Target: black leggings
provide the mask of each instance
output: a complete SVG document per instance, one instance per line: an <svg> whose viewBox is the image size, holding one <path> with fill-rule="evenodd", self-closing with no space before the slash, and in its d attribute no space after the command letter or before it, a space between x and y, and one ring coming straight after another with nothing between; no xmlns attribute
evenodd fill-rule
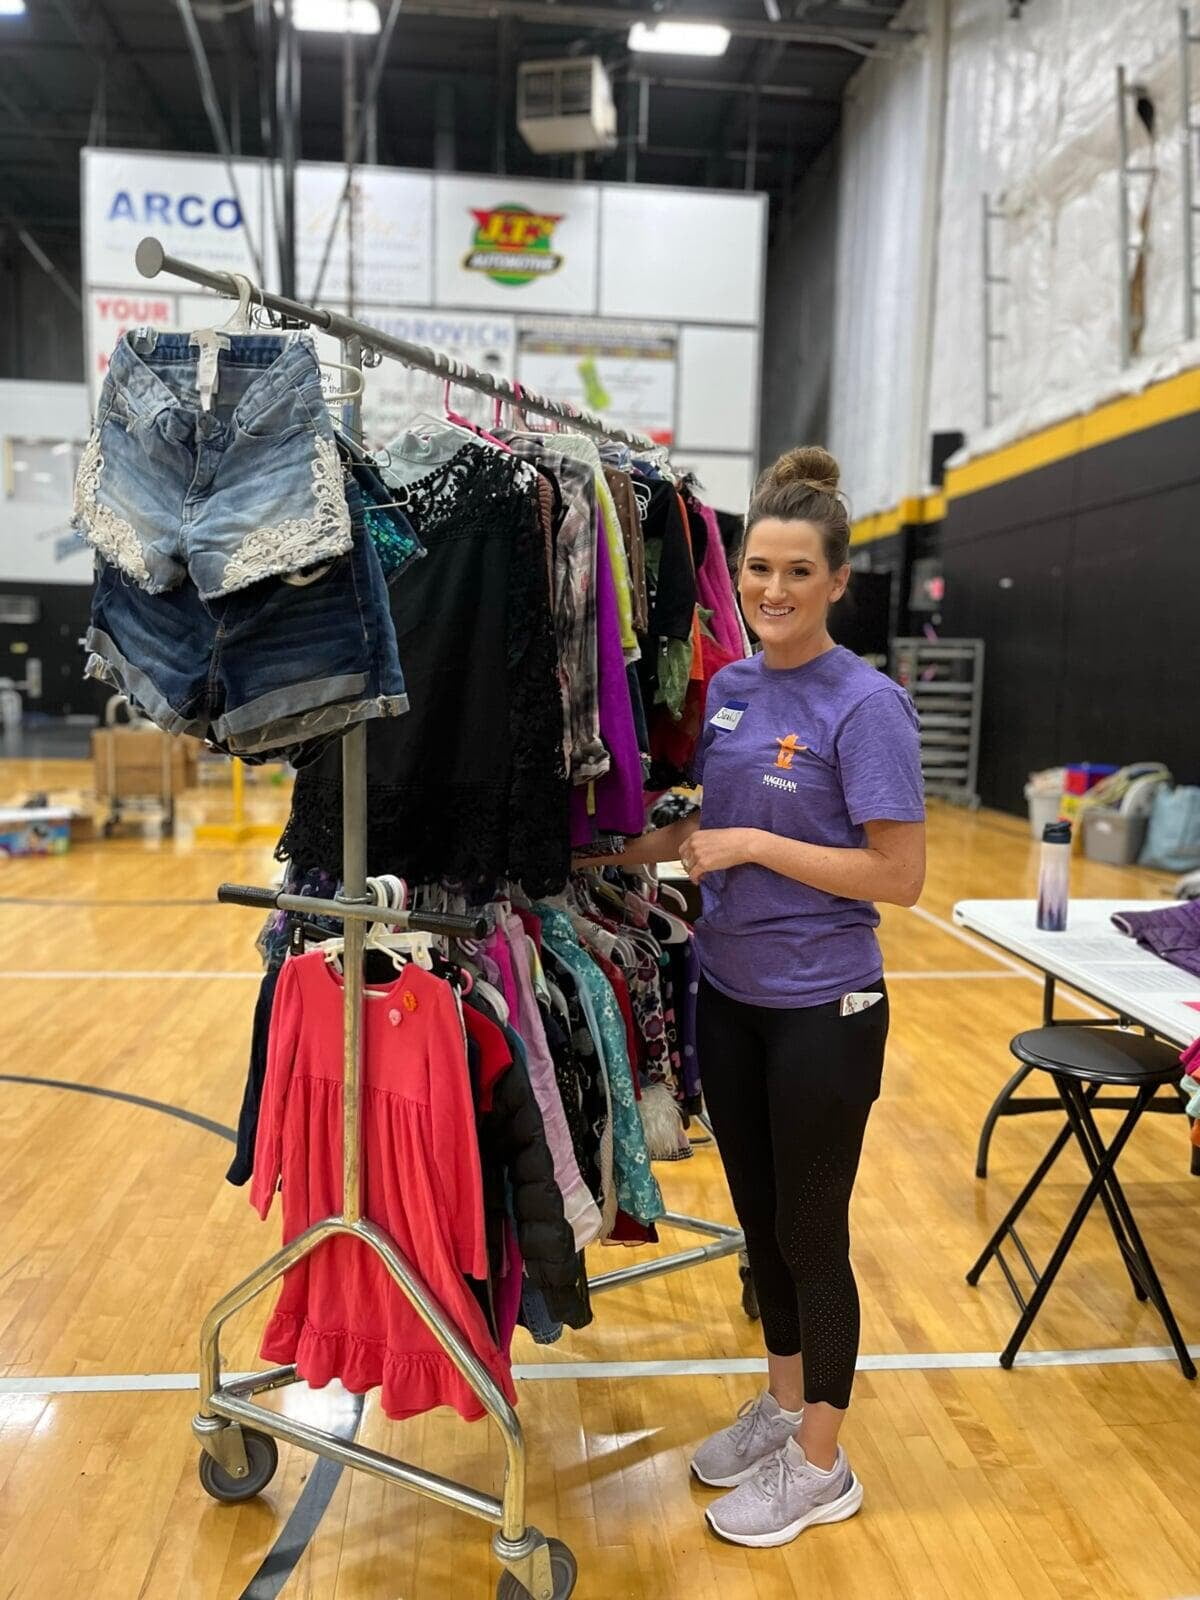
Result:
<svg viewBox="0 0 1200 1600"><path fill-rule="evenodd" d="M805 1402L848 1407L858 1349L860 1318L858 1293L849 1257L848 1209L871 1105L879 1094L889 1019L887 996L870 1009L842 1018L839 1003L803 1009L774 1009L732 1000L703 981L698 1002L698 1049L703 1091L747 1249L768 1352L784 1357L804 1352Z"/></svg>

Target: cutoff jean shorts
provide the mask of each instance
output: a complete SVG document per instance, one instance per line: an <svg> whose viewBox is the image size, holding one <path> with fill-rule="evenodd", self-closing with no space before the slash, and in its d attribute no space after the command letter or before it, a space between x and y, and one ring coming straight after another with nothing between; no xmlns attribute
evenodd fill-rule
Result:
<svg viewBox="0 0 1200 1600"><path fill-rule="evenodd" d="M166 732L191 734L252 762L278 756L301 766L316 758L327 741L359 721L402 714L409 708L382 569L366 527L361 493L352 481L343 488L353 524L351 551L304 574L270 578L234 592L204 599L189 579L162 594L149 594L117 566L101 561L93 594L86 674L113 685Z"/></svg>
<svg viewBox="0 0 1200 1600"><path fill-rule="evenodd" d="M319 364L309 339L276 335L226 335L230 348L221 350L210 410L203 410L198 385L198 352L190 334L134 329L119 340L103 384L94 429L77 470L73 523L104 559L152 595L174 590L188 577L205 600L342 555L350 549L351 532L333 426L322 396Z"/></svg>

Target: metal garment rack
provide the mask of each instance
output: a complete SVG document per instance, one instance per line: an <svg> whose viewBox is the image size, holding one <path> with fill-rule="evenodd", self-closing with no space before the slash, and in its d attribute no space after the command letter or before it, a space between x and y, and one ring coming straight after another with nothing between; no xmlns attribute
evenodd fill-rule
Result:
<svg viewBox="0 0 1200 1600"><path fill-rule="evenodd" d="M208 1312L200 1336L200 1407L192 1428L203 1449L199 1474L206 1490L220 1501L239 1502L251 1498L268 1484L277 1466L277 1438L480 1518L497 1527L491 1548L506 1570L499 1580L497 1600L564 1600L574 1589L577 1567L569 1548L525 1523L526 1452L522 1428L510 1404L411 1264L386 1233L362 1215L360 1096L364 939L371 921L451 936L480 937L488 930L485 918L396 913L369 900L366 871L367 803L365 725L360 723L343 736L343 886L336 900L294 896L268 888L221 885L217 898L224 903L326 916L342 922L344 931L343 1200L341 1213L313 1224L234 1287ZM223 1383L219 1342L224 1323L326 1240L347 1233L370 1247L501 1430L507 1457L502 1499L254 1404L254 1396L299 1382L294 1364ZM637 449L653 449L651 440L472 368L440 352L400 340L340 313L303 304L249 285L251 301L293 325L319 328L341 340L343 364L360 370L387 357L599 437L617 440ZM708 1243L664 1258L600 1275L589 1286L594 1294L736 1254L744 1243L740 1229L668 1211L662 1223L708 1237ZM171 257L155 238L145 238L136 249L137 268L148 279L166 272L234 299L246 292L247 279ZM345 406L344 422L355 437L361 436L361 393Z"/></svg>

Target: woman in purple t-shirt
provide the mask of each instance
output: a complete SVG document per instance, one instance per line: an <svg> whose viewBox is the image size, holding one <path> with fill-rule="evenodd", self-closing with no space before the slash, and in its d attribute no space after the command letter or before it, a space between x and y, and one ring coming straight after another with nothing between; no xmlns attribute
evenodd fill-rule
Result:
<svg viewBox="0 0 1200 1600"><path fill-rule="evenodd" d="M703 1088L750 1260L768 1356L769 1388L694 1453L693 1470L703 1483L734 1490L710 1506L707 1517L717 1534L748 1546L782 1545L813 1524L840 1521L858 1511L863 1492L837 1441L851 1394L859 1337L859 1299L849 1256L848 1209L871 1105L879 1094L889 1016L878 941L876 901L913 906L924 880L924 803L916 716L904 690L831 640L827 612L848 588L849 525L836 462L821 448L791 450L760 477L749 510L738 578L742 610L763 651L720 670L710 686L696 776L703 784L703 812L631 844L624 863L681 859L703 894L697 941L703 976L698 1006L698 1050Z"/></svg>

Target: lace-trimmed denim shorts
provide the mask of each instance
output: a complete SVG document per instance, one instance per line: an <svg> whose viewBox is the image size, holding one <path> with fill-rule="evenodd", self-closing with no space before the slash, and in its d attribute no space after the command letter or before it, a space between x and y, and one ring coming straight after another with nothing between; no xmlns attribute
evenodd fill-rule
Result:
<svg viewBox="0 0 1200 1600"><path fill-rule="evenodd" d="M299 766L319 755L323 743L358 721L403 714L409 708L383 572L366 527L360 489L351 481L344 491L352 550L308 574L270 579L245 589L204 599L189 579L161 594L150 594L116 565L101 562L93 595L86 675L112 684L166 732L193 734L245 759L285 756Z"/></svg>
<svg viewBox="0 0 1200 1600"><path fill-rule="evenodd" d="M174 590L188 575L203 600L228 594L264 579L316 565L350 550L351 532L332 424L322 396L319 364L309 339L276 335L228 335L229 349L220 350L211 410L201 408L198 386L198 352L189 334L138 329L125 334L116 347L103 385L94 430L83 453L75 485L73 524L108 562L152 595Z"/></svg>

